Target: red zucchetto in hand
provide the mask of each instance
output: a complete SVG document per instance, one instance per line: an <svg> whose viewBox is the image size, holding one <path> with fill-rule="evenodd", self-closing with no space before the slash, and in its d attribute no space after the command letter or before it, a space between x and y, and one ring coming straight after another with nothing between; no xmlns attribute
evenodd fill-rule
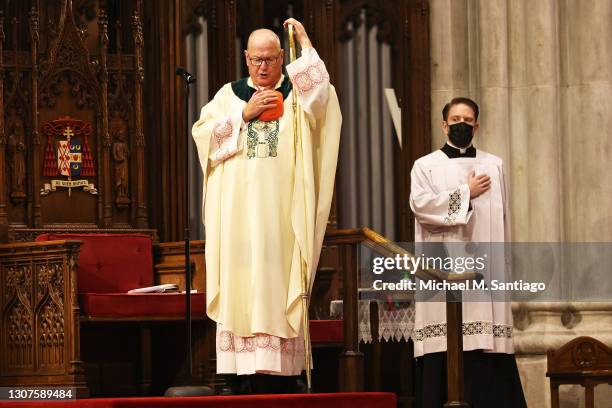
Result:
<svg viewBox="0 0 612 408"><path fill-rule="evenodd" d="M261 113L258 119L262 121L267 121L265 122L276 120L281 118L283 114L283 97L281 93L275 90L275 99L272 101L268 101L268 103L274 103L276 106L273 108L268 109Z"/></svg>

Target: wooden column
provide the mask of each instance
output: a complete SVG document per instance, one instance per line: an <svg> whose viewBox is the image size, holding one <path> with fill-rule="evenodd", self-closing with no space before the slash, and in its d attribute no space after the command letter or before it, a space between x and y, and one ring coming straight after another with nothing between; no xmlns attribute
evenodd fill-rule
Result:
<svg viewBox="0 0 612 408"><path fill-rule="evenodd" d="M446 305L447 319L447 401L443 408L469 408L468 404L464 402L464 384L463 377L464 373L463 364L463 347L462 324L462 310L461 295L459 292L458 299L451 298L453 294L447 295L447 303Z"/></svg>
<svg viewBox="0 0 612 408"><path fill-rule="evenodd" d="M429 8L427 0L403 0L398 10L402 17L402 43L400 47L401 63L405 77L399 96L399 104L401 108L402 140L401 162L403 167L399 174L401 187L398 196L398 208L400 208L400 223L399 238L403 241L414 241L414 217L407 204L410 192L410 173L413 163L419 158L431 152L430 127L430 66L429 43Z"/></svg>
<svg viewBox="0 0 612 408"><path fill-rule="evenodd" d="M84 367L80 354L80 310L78 302L78 291L77 280L78 258L81 245L81 241L71 242L67 247L69 249L64 270L68 279L65 279L64 291L69 295L69 301L66 302L70 310L67 317L68 329L65 337L66 341L69 345L69 354L67 364L68 368L68 372L77 388L77 393L80 399L89 396L89 390L86 384Z"/></svg>
<svg viewBox="0 0 612 408"><path fill-rule="evenodd" d="M369 306L370 314L370 319L372 342L372 363L371 367L372 373L372 387L371 391L377 392L382 391L381 382L381 365L382 349L381 340L379 337L380 329L379 312L379 306L377 301L372 301Z"/></svg>
<svg viewBox="0 0 612 408"><path fill-rule="evenodd" d="M364 390L363 377L363 363L364 356L359 350L358 324L359 320L358 315L358 309L357 244L351 243L343 246L342 258L343 266L343 310L344 332L344 344L345 348L340 357L340 390L346 392L356 392Z"/></svg>
<svg viewBox="0 0 612 408"><path fill-rule="evenodd" d="M340 81L338 57L338 42L336 39L336 22L339 13L338 9L339 5L337 0L304 0L304 19L303 23L314 47L321 58L325 63L332 84L336 84ZM339 191L339 184L337 181L334 186L334 193L328 223L328 228L337 228L338 224L338 215L336 199Z"/></svg>
<svg viewBox="0 0 612 408"><path fill-rule="evenodd" d="M595 407L594 402L595 401L594 394L594 388L597 384L591 380L587 379L584 384L585 390L585 408L593 408Z"/></svg>
<svg viewBox="0 0 612 408"><path fill-rule="evenodd" d="M112 143L109 131L108 112L108 84L107 53L109 40L107 16L104 10L100 10L98 17L99 25L100 59L101 118L102 161L101 165L103 177L99 178L104 183L101 187L101 191L103 202L102 226L109 229L112 225L112 187L110 174L111 170L110 160Z"/></svg>
<svg viewBox="0 0 612 408"><path fill-rule="evenodd" d="M226 83L235 80L236 0L203 0L197 3L187 0L157 0L145 9L145 38L153 43L146 50L148 73L145 79L144 97L148 102L144 108L146 117L152 117L144 125L148 143L146 150L150 206L149 210L152 227L158 228L161 241L176 241L183 238L184 209L183 202L184 181L183 166L186 128L192 125L184 123L183 80L175 75L175 67L185 65L185 32L184 27L188 25L190 16L183 13L184 7L196 7L199 13L203 14L208 23L209 61L209 81L210 99Z"/></svg>
<svg viewBox="0 0 612 408"><path fill-rule="evenodd" d="M4 175L6 170L6 145L7 141L5 133L4 114L4 79L5 77L3 51L5 37L4 30L4 14L2 10L0 10L0 108L0 174ZM7 195L6 183L3 181L0 185L0 225L8 224L7 201L6 203Z"/></svg>
<svg viewBox="0 0 612 408"><path fill-rule="evenodd" d="M209 62L211 65L209 82L210 98L226 83L235 80L236 52L235 46L236 32L236 0L210 0L208 16L209 20Z"/></svg>
<svg viewBox="0 0 612 408"><path fill-rule="evenodd" d="M146 143L143 147L147 178L148 189L142 193L149 199L148 209L152 227L158 230L161 241L177 241L183 239L183 196L184 180L182 168L185 130L182 85L175 73L176 66L184 66L184 41L182 27L182 7L185 2L181 0L152 0L146 2L147 6L142 9L144 21L143 28L143 37L147 42L147 48L143 55L148 74L143 79L142 95L147 104L143 105L143 118L148 118L143 124L143 130L146 135Z"/></svg>
<svg viewBox="0 0 612 408"><path fill-rule="evenodd" d="M550 382L551 402L551 408L559 408L559 384L551 380Z"/></svg>
<svg viewBox="0 0 612 408"><path fill-rule="evenodd" d="M31 52L32 70L31 81L32 93L31 116L32 141L31 160L31 168L32 174L30 178L32 181L31 197L28 201L33 203L32 226L36 228L42 226L42 222L40 188L40 179L41 173L40 152L41 146L39 134L38 114L38 94L39 72L38 57L39 35L39 23L38 10L33 6L30 13Z"/></svg>
<svg viewBox="0 0 612 408"><path fill-rule="evenodd" d="M338 0L304 0L304 25L318 54L325 63L330 76L331 84L335 83L339 80L337 54L337 43L335 34L338 3Z"/></svg>
<svg viewBox="0 0 612 408"><path fill-rule="evenodd" d="M136 70L136 79L134 92L135 112L135 124L136 144L135 165L137 173L136 178L136 228L148 228L147 212L147 208L145 196L145 179L144 168L145 146L145 139L143 125L143 92L144 74L143 59L142 55L144 43L143 36L143 30L141 18L142 14L142 0L138 0L134 13L132 22L133 28L133 35Z"/></svg>

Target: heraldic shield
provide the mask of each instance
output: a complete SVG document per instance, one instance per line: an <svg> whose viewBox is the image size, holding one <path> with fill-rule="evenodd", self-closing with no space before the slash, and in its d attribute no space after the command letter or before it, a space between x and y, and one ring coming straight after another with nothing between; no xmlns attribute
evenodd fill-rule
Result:
<svg viewBox="0 0 612 408"><path fill-rule="evenodd" d="M47 137L47 144L44 157L43 176L47 177L64 176L68 179L53 180L49 183L45 183L40 193L44 195L56 191L57 187L68 188L69 195L72 188L81 188L91 194L98 194L94 184L85 179L75 180L75 177L95 177L95 172L93 158L89 146L89 138L92 133L92 124L66 116L43 124L43 132Z"/></svg>

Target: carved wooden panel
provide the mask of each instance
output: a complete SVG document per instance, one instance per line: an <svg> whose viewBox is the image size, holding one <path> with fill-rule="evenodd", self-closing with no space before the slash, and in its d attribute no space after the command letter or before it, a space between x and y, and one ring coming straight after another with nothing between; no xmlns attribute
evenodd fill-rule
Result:
<svg viewBox="0 0 612 408"><path fill-rule="evenodd" d="M103 229L95 228L87 229L80 226L76 226L73 228L69 228L63 227L55 229L51 228L42 228L38 229L32 228L26 228L7 231L10 235L10 242L30 242L35 240L37 236L44 233L57 234L63 233L96 234L142 234L151 236L154 243L160 242L156 230L150 229L135 229L131 228L121 229L114 228L110 229Z"/></svg>
<svg viewBox="0 0 612 408"><path fill-rule="evenodd" d="M16 384L21 382L29 384L72 384L77 387L84 387L84 381L81 364L79 360L78 318L79 310L77 302L76 277L76 261L81 242L69 241L56 241L47 243L0 245L0 295L1 325L3 329L0 334L0 384Z"/></svg>
<svg viewBox="0 0 612 408"><path fill-rule="evenodd" d="M549 350L547 353L547 376L552 377L568 377L572 376L579 378L598 373L601 374L605 371L607 371L608 376L612 377L612 349L600 341L590 337L583 336L576 338L562 346L557 350Z"/></svg>
<svg viewBox="0 0 612 408"><path fill-rule="evenodd" d="M0 181L0 223L20 228L148 228L145 186L144 158L145 138L143 129L142 92L144 77L143 55L142 0L61 0L16 2L3 0L0 12ZM81 182L95 187L98 195L82 189L45 189L55 179L49 174L53 151L58 148L43 132L44 126L66 116L91 126L87 152L82 152L84 171L89 163L93 168L78 175ZM76 150L67 152L72 156L80 153ZM74 182L77 174L73 174L68 181Z"/></svg>

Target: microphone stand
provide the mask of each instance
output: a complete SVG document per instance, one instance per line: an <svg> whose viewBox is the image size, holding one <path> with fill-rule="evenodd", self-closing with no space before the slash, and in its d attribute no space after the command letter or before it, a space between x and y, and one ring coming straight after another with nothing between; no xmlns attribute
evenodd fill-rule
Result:
<svg viewBox="0 0 612 408"><path fill-rule="evenodd" d="M193 380L192 324L191 307L191 282L192 276L190 254L190 232L189 201L190 195L189 172L189 157L190 133L188 124L189 122L189 107L190 85L196 82L196 78L181 67L176 67L175 75L183 77L184 83L184 113L185 133L184 156L184 178L185 182L184 195L184 236L185 258L185 311L186 333L186 349L187 353L189 381ZM181 386L171 387L166 390L165 396L179 397L188 396L207 396L214 395L214 391L210 387L202 386L185 385Z"/></svg>

